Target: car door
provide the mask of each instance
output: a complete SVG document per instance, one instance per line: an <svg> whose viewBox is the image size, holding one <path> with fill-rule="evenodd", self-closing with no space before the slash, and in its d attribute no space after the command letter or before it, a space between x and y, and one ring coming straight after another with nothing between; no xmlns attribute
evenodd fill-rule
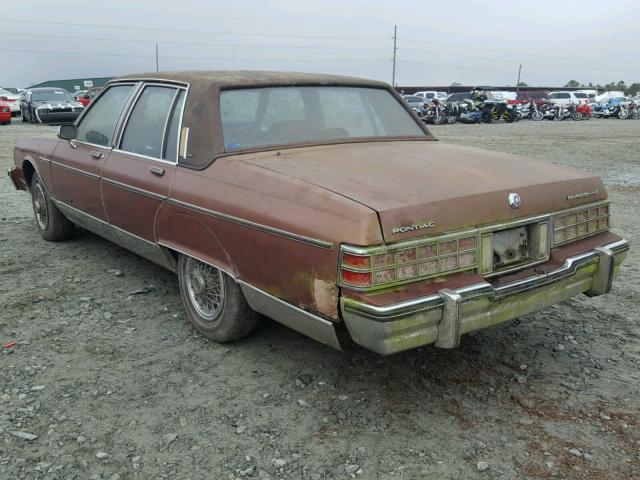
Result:
<svg viewBox="0 0 640 480"><path fill-rule="evenodd" d="M178 135L187 89L178 85L148 83L139 91L121 131L117 146L104 164L101 183L104 203L109 221L124 246L144 256L150 244L155 242L154 226L156 214L159 208L169 195L176 168L178 156Z"/></svg>
<svg viewBox="0 0 640 480"><path fill-rule="evenodd" d="M111 153L113 137L117 124L135 84L128 84L109 87L87 113L81 117L77 126L77 138L70 141L59 141L51 160L51 169L55 196L58 201L91 218L106 222L106 217L100 190L100 177L104 163Z"/></svg>

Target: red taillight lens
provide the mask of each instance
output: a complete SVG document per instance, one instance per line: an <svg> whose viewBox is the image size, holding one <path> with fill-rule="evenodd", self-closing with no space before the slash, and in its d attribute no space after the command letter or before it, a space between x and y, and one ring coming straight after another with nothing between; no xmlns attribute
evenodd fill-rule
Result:
<svg viewBox="0 0 640 480"><path fill-rule="evenodd" d="M343 266L359 269L371 269L371 260L370 256L362 256L345 253L343 255L342 262Z"/></svg>
<svg viewBox="0 0 640 480"><path fill-rule="evenodd" d="M343 283L359 287L366 287L372 285L372 276L371 272L355 272L347 270L341 270L342 280Z"/></svg>

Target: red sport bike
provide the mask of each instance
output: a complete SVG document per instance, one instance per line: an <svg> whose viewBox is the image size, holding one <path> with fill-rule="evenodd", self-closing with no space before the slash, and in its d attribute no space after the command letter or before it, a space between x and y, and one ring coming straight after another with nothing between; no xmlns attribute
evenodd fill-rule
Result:
<svg viewBox="0 0 640 480"><path fill-rule="evenodd" d="M588 120L592 115L592 109L588 102L583 103L579 102L577 107L576 108L576 112L579 112L581 115L583 120Z"/></svg>

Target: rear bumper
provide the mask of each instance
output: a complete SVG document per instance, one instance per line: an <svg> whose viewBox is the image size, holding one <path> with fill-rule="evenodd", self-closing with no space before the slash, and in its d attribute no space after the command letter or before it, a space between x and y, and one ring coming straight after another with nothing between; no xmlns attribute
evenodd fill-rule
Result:
<svg viewBox="0 0 640 480"><path fill-rule="evenodd" d="M620 240L568 258L563 265L545 273L538 274L496 287L486 281L455 289L444 289L435 294L399 303L381 306L370 305L347 297L341 297L341 312L348 330L355 343L381 354L386 355L434 343L440 348L454 348L459 345L462 334L490 327L541 309L582 293L593 296L609 293L614 278L630 246L626 240Z"/></svg>

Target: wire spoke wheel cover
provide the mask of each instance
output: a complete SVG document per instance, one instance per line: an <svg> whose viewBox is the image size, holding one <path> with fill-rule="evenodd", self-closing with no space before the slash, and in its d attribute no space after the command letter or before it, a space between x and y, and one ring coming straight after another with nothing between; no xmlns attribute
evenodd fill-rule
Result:
<svg viewBox="0 0 640 480"><path fill-rule="evenodd" d="M224 308L225 300L225 284L223 275L221 271L209 265L192 258L187 258L185 268L185 281L187 293L190 301L193 307L203 320L210 322L214 322L221 314Z"/></svg>
<svg viewBox="0 0 640 480"><path fill-rule="evenodd" d="M34 212L39 228L44 231L47 230L49 222L49 215L47 203L44 191L42 185L37 181L34 186L33 196L32 197Z"/></svg>

